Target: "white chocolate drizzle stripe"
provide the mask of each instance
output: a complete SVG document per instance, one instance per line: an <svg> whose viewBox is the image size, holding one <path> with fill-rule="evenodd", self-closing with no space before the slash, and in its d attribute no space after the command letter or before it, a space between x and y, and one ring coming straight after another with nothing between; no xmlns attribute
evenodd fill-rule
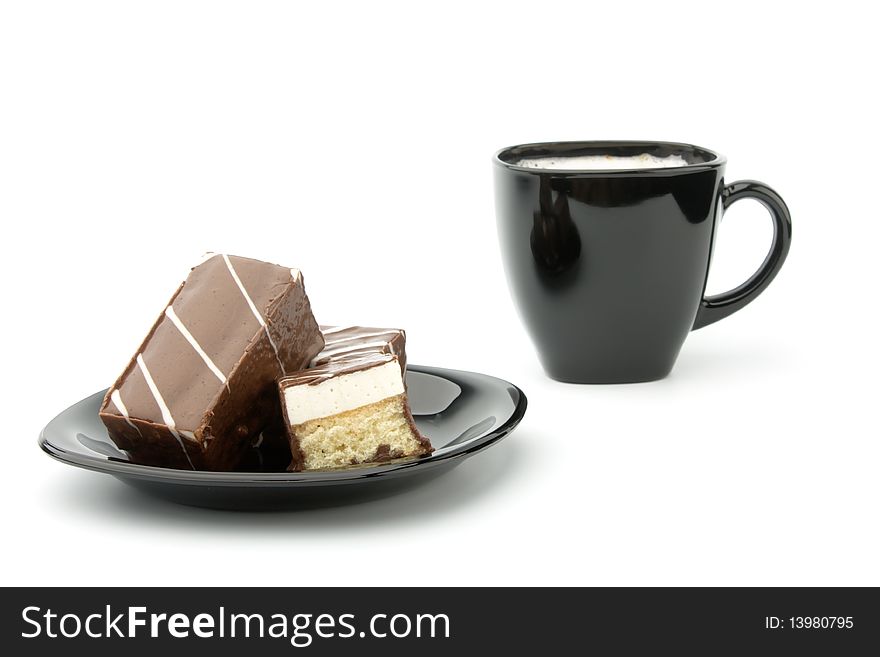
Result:
<svg viewBox="0 0 880 657"><path fill-rule="evenodd" d="M264 319L256 307L253 301L243 285L231 262L226 254L221 254L229 271L252 312L255 317L265 332L281 369L282 376L286 374L284 366L280 358L276 344L272 338L267 325Z"/></svg>
<svg viewBox="0 0 880 657"><path fill-rule="evenodd" d="M262 316L244 287L231 262L226 254L222 254L222 257L230 273L253 314L260 325L264 327L266 325Z"/></svg>
<svg viewBox="0 0 880 657"><path fill-rule="evenodd" d="M321 328L322 335L328 335L344 331L355 328L357 328L353 326L337 326L335 327L325 328Z"/></svg>
<svg viewBox="0 0 880 657"><path fill-rule="evenodd" d="M348 336L342 336L326 338L327 332L321 331L325 336L325 345L333 345L346 342L354 342L370 338L383 337L387 337L389 341L400 335L400 331L388 330L383 331L367 332L353 334Z"/></svg>
<svg viewBox="0 0 880 657"><path fill-rule="evenodd" d="M195 470L193 464L183 443L181 436L178 432L172 415L152 377L144 361L142 354L138 354L136 359L138 365L153 396L161 412L164 422L168 427L180 446L191 468Z"/></svg>
<svg viewBox="0 0 880 657"><path fill-rule="evenodd" d="M226 384L227 378L202 348L198 342L178 317L171 305L165 308L165 314L202 359L211 372L219 379L221 383Z"/></svg>
<svg viewBox="0 0 880 657"><path fill-rule="evenodd" d="M117 389L114 389L111 393L110 399L122 414L126 422L133 428L134 428L141 437L143 436L139 428L131 421L130 416L126 407L122 400L121 395Z"/></svg>
<svg viewBox="0 0 880 657"><path fill-rule="evenodd" d="M334 344L331 348L322 350L315 360L326 358L342 353L351 352L356 352L381 348L386 347L390 347L389 341L373 341L373 342L351 343L353 344L338 343Z"/></svg>

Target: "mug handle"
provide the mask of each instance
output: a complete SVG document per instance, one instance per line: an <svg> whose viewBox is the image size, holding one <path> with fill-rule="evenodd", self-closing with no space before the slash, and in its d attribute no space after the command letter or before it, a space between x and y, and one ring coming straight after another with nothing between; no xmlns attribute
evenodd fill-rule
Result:
<svg viewBox="0 0 880 657"><path fill-rule="evenodd" d="M749 180L735 182L723 188L721 198L723 211L733 203L744 198L752 198L758 200L770 212L774 226L773 240L767 256L757 272L741 285L728 292L712 296L703 296L692 330L698 329L718 321L741 309L757 297L770 283L781 268L789 252L792 231L790 213L783 199L770 187L760 182Z"/></svg>

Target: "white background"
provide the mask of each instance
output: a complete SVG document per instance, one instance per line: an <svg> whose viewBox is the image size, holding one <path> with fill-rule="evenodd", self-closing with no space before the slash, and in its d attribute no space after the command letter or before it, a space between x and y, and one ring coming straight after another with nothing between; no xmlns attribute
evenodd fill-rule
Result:
<svg viewBox="0 0 880 657"><path fill-rule="evenodd" d="M0 209L4 250L2 261L3 553L2 584L332 584L880 585L877 284L876 249L880 237L875 25L857 3L692 2L358 3L175 2L9 2L0 11ZM300 267L319 321L401 326L408 330L410 362L486 372L517 383L531 401L524 422L507 440L406 496L307 512L240 514L177 507L142 497L112 478L55 463L37 449L36 434L58 411L112 382L173 290L204 251L235 253ZM510 302L497 250L490 159L499 147L530 141L595 138L680 140L704 145L728 155L727 181L751 177L772 184L789 203L795 227L791 258L763 296L739 314L691 335L670 378L658 383L607 387L562 385L545 378ZM758 204L740 203L724 219L709 291L730 289L757 268L770 242L770 221Z"/></svg>

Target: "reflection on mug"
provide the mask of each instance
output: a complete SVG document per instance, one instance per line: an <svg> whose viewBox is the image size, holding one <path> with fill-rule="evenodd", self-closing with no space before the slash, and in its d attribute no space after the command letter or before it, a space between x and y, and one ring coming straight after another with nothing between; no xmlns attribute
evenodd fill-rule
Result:
<svg viewBox="0 0 880 657"><path fill-rule="evenodd" d="M715 182L715 172L710 170L690 174L686 176L673 176L661 178L641 177L630 177L595 179L573 179L569 181L553 181L557 184L565 183L568 198L576 202L598 208L617 208L632 207L651 199L671 195L687 221L696 224L706 220L705 208L712 203L712 197L719 192Z"/></svg>
<svg viewBox="0 0 880 657"><path fill-rule="evenodd" d="M567 190L563 189L556 190L556 198L554 202L550 177L541 176L539 194L539 211L533 214L533 226L530 239L532 253L540 272L556 277L568 270L580 258L581 248L581 240L570 213Z"/></svg>

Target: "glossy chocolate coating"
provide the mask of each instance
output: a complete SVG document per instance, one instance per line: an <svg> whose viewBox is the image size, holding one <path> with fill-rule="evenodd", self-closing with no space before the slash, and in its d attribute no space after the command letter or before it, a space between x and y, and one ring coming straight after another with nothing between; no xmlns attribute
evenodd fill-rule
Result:
<svg viewBox="0 0 880 657"><path fill-rule="evenodd" d="M406 338L405 331L401 329L354 326L320 326L325 344L324 348L313 360L310 366L315 367L345 358L373 352L393 355L397 357L403 371L405 372L406 362L406 355L405 346Z"/></svg>

